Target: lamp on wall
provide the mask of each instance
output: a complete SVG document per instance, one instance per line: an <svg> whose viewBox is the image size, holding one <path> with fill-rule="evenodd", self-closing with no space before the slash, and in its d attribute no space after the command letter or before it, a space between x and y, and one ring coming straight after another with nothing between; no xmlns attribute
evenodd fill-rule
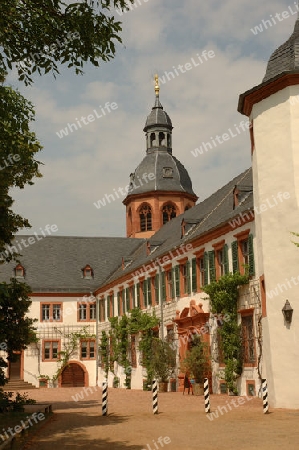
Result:
<svg viewBox="0 0 299 450"><path fill-rule="evenodd" d="M287 299L283 308L282 307L282 312L284 316L285 320L287 323L291 323L292 319L293 310L288 300Z"/></svg>

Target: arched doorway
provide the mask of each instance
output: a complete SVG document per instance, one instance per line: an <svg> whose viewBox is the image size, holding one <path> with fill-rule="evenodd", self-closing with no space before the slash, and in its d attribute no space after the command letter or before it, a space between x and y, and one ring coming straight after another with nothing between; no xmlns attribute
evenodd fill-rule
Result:
<svg viewBox="0 0 299 450"><path fill-rule="evenodd" d="M197 306L195 300L190 300L190 307L185 307L182 311L176 310L176 317L174 321L177 325L177 328L179 340L179 360L183 361L186 355L186 351L190 349L190 344L193 335L197 334L201 335L204 342L206 342L210 347L210 335L203 331L210 315L210 314L203 311L201 302ZM178 391L183 391L184 372L180 372L178 376L179 385L178 387ZM212 389L212 374L210 370L206 377L209 379L210 393Z"/></svg>
<svg viewBox="0 0 299 450"><path fill-rule="evenodd" d="M88 385L87 372L85 368L81 363L75 362L69 362L69 363L64 369L61 374L60 385L62 387L84 387Z"/></svg>

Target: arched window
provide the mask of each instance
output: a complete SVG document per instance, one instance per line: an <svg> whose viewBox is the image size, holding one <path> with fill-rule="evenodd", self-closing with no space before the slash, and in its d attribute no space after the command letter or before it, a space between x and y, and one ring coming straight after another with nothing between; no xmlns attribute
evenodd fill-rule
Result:
<svg viewBox="0 0 299 450"><path fill-rule="evenodd" d="M169 147L170 149L171 145L171 138L170 134L167 134L167 147Z"/></svg>
<svg viewBox="0 0 299 450"><path fill-rule="evenodd" d="M140 223L140 231L148 231L152 230L152 211L150 206L146 204L142 205L139 211Z"/></svg>
<svg viewBox="0 0 299 450"><path fill-rule="evenodd" d="M174 205L170 204L165 204L167 205L164 205L162 210L163 220L163 224L167 223L167 222L176 217L176 208Z"/></svg>
<svg viewBox="0 0 299 450"><path fill-rule="evenodd" d="M165 146L165 134L163 132L159 132L159 146Z"/></svg>
<svg viewBox="0 0 299 450"><path fill-rule="evenodd" d="M190 204L186 205L184 210L186 211L190 209L192 207L189 205Z"/></svg>
<svg viewBox="0 0 299 450"><path fill-rule="evenodd" d="M155 133L151 133L150 138L150 147L153 147L155 142Z"/></svg>

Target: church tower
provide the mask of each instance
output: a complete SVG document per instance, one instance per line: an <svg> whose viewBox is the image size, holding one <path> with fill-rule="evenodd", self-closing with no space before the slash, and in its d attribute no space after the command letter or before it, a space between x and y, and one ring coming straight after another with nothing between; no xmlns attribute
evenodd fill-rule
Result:
<svg viewBox="0 0 299 450"><path fill-rule="evenodd" d="M298 384L299 362L299 250L292 241L297 239L290 232L299 232L299 19L297 19L293 33L285 43L276 49L269 60L265 76L261 84L252 88L240 96L238 111L249 117L251 139L257 255L257 272L260 278L262 309L262 331L263 353L262 378L267 378L270 406L281 408L299 408Z"/></svg>
<svg viewBox="0 0 299 450"><path fill-rule="evenodd" d="M192 183L186 168L172 154L172 123L170 118L164 110L160 102L158 76L155 75L155 103L146 121L144 129L146 140L146 156L130 176L130 187L127 195L123 202L126 207L126 221L127 237L148 238L156 232L167 222L195 205L197 197L192 188Z"/></svg>

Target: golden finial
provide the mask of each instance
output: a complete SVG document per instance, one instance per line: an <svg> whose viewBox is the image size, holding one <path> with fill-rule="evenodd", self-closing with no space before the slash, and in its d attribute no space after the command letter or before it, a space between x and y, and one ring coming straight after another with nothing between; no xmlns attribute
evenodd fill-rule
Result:
<svg viewBox="0 0 299 450"><path fill-rule="evenodd" d="M159 79L157 73L155 76L155 89L156 97L160 96L159 95L160 88L159 85Z"/></svg>

